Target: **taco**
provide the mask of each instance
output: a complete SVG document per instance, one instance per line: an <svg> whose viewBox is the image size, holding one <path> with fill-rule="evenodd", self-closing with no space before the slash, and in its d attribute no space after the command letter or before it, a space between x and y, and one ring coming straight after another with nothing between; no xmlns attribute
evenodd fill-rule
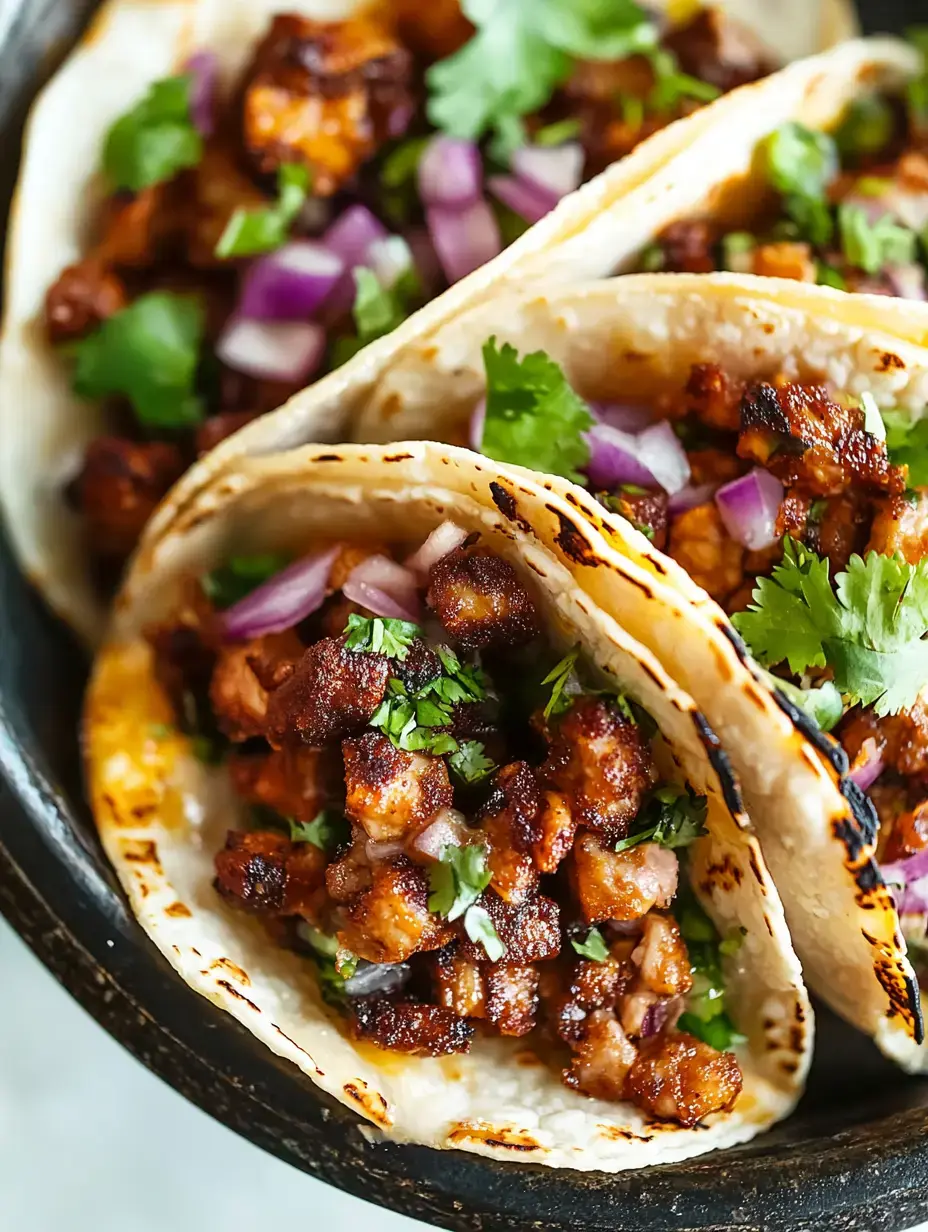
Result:
<svg viewBox="0 0 928 1232"><path fill-rule="evenodd" d="M458 284L438 315L472 300L521 257L541 252L649 176L690 138L670 122L689 115L697 131L707 122L697 110L717 95L772 71L778 56L718 9L692 8L676 23L659 22L629 2L613 6L604 17L552 2L524 7L467 4L473 27L454 0L400 0L361 12L357 3L306 0L281 14L254 0L109 1L81 45L39 99L31 118L9 247L0 376L2 495L16 550L54 607L93 641L102 628L100 603L158 501L200 454L384 335L451 283ZM781 11L787 53L803 54L847 33L840 4L794 3L795 21ZM342 415L393 352L386 342L369 352L342 389ZM576 201L570 190L621 160ZM547 214L540 228L500 256L505 245ZM753 3L737 6L747 20L764 9ZM311 439L320 439L322 426L310 410ZM412 318L406 336L414 337L427 318ZM465 276L487 262L490 268L470 282Z"/></svg>
<svg viewBox="0 0 928 1232"><path fill-rule="evenodd" d="M415 443L387 448L331 447L248 461L208 490L151 555L137 557L116 607L114 629L93 670L82 730L91 798L103 843L143 927L185 980L390 1138L555 1166L616 1170L674 1160L747 1139L789 1112L801 1090L811 1048L812 1018L779 904L724 753L699 711L656 661L574 583L564 551L534 524L550 495L527 479L465 451ZM519 501L515 523L495 507Z"/></svg>
<svg viewBox="0 0 928 1232"><path fill-rule="evenodd" d="M811 988L906 1066L925 1066L918 978L926 980L926 805L928 659L925 655L928 513L925 432L928 379L928 344L928 305L907 304L907 339L880 330L885 301L779 280L718 275L639 275L533 296L502 298L473 311L400 357L381 385L362 425L369 433L465 440L499 460L549 472L548 531L571 556L577 585L655 655L705 712L738 773ZM902 924L879 866L897 893Z"/></svg>

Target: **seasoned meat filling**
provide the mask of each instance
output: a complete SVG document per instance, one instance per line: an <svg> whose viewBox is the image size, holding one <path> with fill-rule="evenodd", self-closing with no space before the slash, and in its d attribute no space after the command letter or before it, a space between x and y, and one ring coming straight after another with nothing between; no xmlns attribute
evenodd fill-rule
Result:
<svg viewBox="0 0 928 1232"><path fill-rule="evenodd" d="M142 529L167 491L184 470L183 455L176 445L157 442L143 443L112 437L98 437L88 447L77 485L78 501L96 554L101 558L122 561L131 553Z"/></svg>
<svg viewBox="0 0 928 1232"><path fill-rule="evenodd" d="M254 825L231 831L215 859L215 886L227 904L262 918L274 943L291 946L319 967L323 995L357 1039L399 1053L430 1058L468 1050L475 1035L546 1036L541 1050L559 1049L564 1082L580 1094L639 1102L656 1116L669 1115L651 1078L633 1090L628 1076L654 1038L668 1040L694 986L687 943L672 913L682 875L680 848L699 837L706 804L681 788L659 784L646 715L628 700L591 684L579 652L550 649L541 637L541 615L516 569L473 539L406 583L420 603L426 590L435 614L422 626L345 604L353 575L376 554L397 582L414 547L344 543L323 552L328 581L298 627L281 630L274 614L275 570L286 569L286 557L238 557L192 584L174 625L149 631L157 676L176 705L178 723L213 762L222 761L244 818L254 810ZM713 1065L701 1081L699 1052L673 1088L683 1118L692 1118L720 1083ZM711 1020L725 1005L718 958L702 1012ZM714 927L699 917L701 956ZM733 1098L737 1061L729 1057L727 1099ZM658 841L658 817L677 850ZM552 689L546 705L530 680ZM261 586L261 604L248 603L248 593ZM496 763L510 746L523 756ZM486 647L506 652L482 660ZM331 635L336 612L345 624Z"/></svg>

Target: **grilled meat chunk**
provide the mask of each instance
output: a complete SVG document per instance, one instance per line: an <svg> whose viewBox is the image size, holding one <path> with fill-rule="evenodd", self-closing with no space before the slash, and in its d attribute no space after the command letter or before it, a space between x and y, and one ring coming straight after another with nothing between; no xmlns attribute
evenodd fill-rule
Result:
<svg viewBox="0 0 928 1232"><path fill-rule="evenodd" d="M782 382L777 384L761 383L746 389L742 399L738 455L767 469L788 486L795 486L808 494L821 497L838 495L852 488L872 495L899 494L905 489L904 470L890 463L884 442L865 430L863 410L833 401L825 387Z"/></svg>
<svg viewBox="0 0 928 1232"><path fill-rule="evenodd" d="M327 889L330 896L336 903L349 903L371 887L373 880L373 862L368 854L367 845L362 833L356 829L353 834L353 840L351 846L327 867L325 876Z"/></svg>
<svg viewBox="0 0 928 1232"><path fill-rule="evenodd" d="M122 280L97 257L92 256L64 269L47 292L45 302L45 322L49 340L54 344L72 341L83 337L98 327L104 321L127 306L128 296Z"/></svg>
<svg viewBox="0 0 928 1232"><path fill-rule="evenodd" d="M629 491L626 487L618 493L618 512L649 538L656 548L663 550L666 546L668 522L668 497L663 491Z"/></svg>
<svg viewBox="0 0 928 1232"><path fill-rule="evenodd" d="M297 822L310 823L336 794L338 789L338 765L330 750L305 747L296 747L255 754L234 754L228 759L227 766L233 787L239 796L248 802L266 807Z"/></svg>
<svg viewBox="0 0 928 1232"><path fill-rule="evenodd" d="M227 834L226 847L215 856L216 886L225 899L236 906L258 913L274 916L305 915L312 918L325 884L325 855L319 848L307 843L295 843L273 831L231 832Z"/></svg>
<svg viewBox="0 0 928 1232"><path fill-rule="evenodd" d="M638 969L637 988L662 996L681 996L692 988L692 976L688 952L677 922L672 916L651 911L645 918L641 940L631 955L631 961ZM673 853L659 849L666 855L673 857Z"/></svg>
<svg viewBox="0 0 928 1232"><path fill-rule="evenodd" d="M656 773L650 751L639 727L602 698L591 695L578 698L555 727L547 760L541 769L541 776L557 790L565 794L577 823L620 837L627 832L629 822L637 815L645 795L656 782Z"/></svg>
<svg viewBox="0 0 928 1232"><path fill-rule="evenodd" d="M744 578L744 548L728 535L715 502L708 502L684 511L673 520L670 530L668 552L687 572L695 583L701 586L714 598L722 602L742 585Z"/></svg>
<svg viewBox="0 0 928 1232"><path fill-rule="evenodd" d="M437 999L440 1004L462 1018L482 1018L486 1017L485 988L483 972L487 965L472 961L462 956L455 947L449 947L436 954L434 965L434 977Z"/></svg>
<svg viewBox="0 0 928 1232"><path fill-rule="evenodd" d="M631 921L646 915L654 906L667 907L676 892L678 876L678 862L673 852L655 843L641 843L618 853L595 833L583 833L576 839L571 860L572 883L586 920L591 923L607 920Z"/></svg>
<svg viewBox="0 0 928 1232"><path fill-rule="evenodd" d="M541 806L536 816L533 828L532 853L537 868L543 873L554 873L572 848L577 828L577 821L565 796L557 792L545 791L542 796Z"/></svg>
<svg viewBox="0 0 928 1232"><path fill-rule="evenodd" d="M303 653L303 646L293 629L281 633L266 635L244 643L225 644L219 648L210 686L210 700L220 728L232 740L237 742L263 735L267 722L268 689L278 687L292 672Z"/></svg>
<svg viewBox="0 0 928 1232"><path fill-rule="evenodd" d="M366 725L383 699L390 674L390 660L383 655L350 651L342 638L325 638L306 649L289 679L271 693L268 700L266 734L273 745L301 743L320 745L348 735L353 729Z"/></svg>
<svg viewBox="0 0 928 1232"><path fill-rule="evenodd" d="M508 903L515 904L523 902L537 891L539 880L531 849L535 820L541 806L541 792L533 772L526 762L517 762L501 768L494 777L492 791L481 813L480 827L486 837L492 888Z"/></svg>
<svg viewBox="0 0 928 1232"><path fill-rule="evenodd" d="M338 932L339 943L360 957L376 963L395 963L404 961L416 953L440 948L453 937L453 928L428 910L429 885L424 872L401 858L393 862L374 865L371 871L372 883L349 907L344 925Z"/></svg>
<svg viewBox="0 0 928 1232"><path fill-rule="evenodd" d="M928 697L923 695L918 698L913 706L894 715L879 717L869 708L855 708L842 721L838 736L852 762L858 757L865 742L869 739L875 740L877 754L887 766L907 777L928 775Z"/></svg>
<svg viewBox="0 0 928 1232"><path fill-rule="evenodd" d="M220 443L251 422L258 416L250 410L219 413L206 419L197 429L195 437L195 448L198 456L208 453Z"/></svg>
<svg viewBox="0 0 928 1232"><path fill-rule="evenodd" d="M730 1109L742 1088L742 1075L736 1058L732 1053L718 1052L687 1033L665 1035L660 1034L641 1042L638 1055L628 1072L625 1084L625 1096L645 1111L663 1120L674 1120L687 1127L695 1125L711 1113Z"/></svg>
<svg viewBox="0 0 928 1232"><path fill-rule="evenodd" d="M437 996L440 1003L462 1017L484 1020L504 1036L523 1036L535 1027L537 1000L538 972L534 966L503 962L478 964L467 959L455 950L443 950L435 959L435 977Z"/></svg>
<svg viewBox="0 0 928 1232"><path fill-rule="evenodd" d="M346 184L387 139L401 136L412 117L411 56L387 29L372 18L359 16L342 22L321 22L295 14L277 14L246 73L242 93L242 124L245 149L253 165L262 174L273 173L283 164L303 164L310 170L315 195L328 196Z"/></svg>
<svg viewBox="0 0 928 1232"><path fill-rule="evenodd" d="M238 165L237 151L227 140L215 139L206 142L201 160L189 174L191 187L185 212L185 236L187 261L196 269L208 270L222 265L226 259L216 255L216 248L230 220L237 210L255 211L267 208L271 203L269 198Z"/></svg>
<svg viewBox="0 0 928 1232"><path fill-rule="evenodd" d="M873 504L858 493L849 492L840 496L816 502L812 505L806 527L805 542L813 551L829 560L832 576L846 569L851 556L862 551L866 542ZM888 501L903 500L892 496Z"/></svg>
<svg viewBox="0 0 928 1232"><path fill-rule="evenodd" d="M347 793L345 810L349 818L363 827L368 836L376 841L403 838L411 831L422 827L441 809L450 808L453 802L453 793L444 759L424 753L411 753L397 749L386 736L373 730L345 741L342 746Z"/></svg>
<svg viewBox="0 0 928 1232"><path fill-rule="evenodd" d="M714 249L719 237L717 228L708 221L694 219L676 221L665 228L658 237L658 243L663 253L662 269L667 272L704 273L713 272L717 267Z"/></svg>
<svg viewBox="0 0 928 1232"><path fill-rule="evenodd" d="M777 66L752 30L733 19L718 7L701 8L690 20L670 29L663 40L664 46L676 55L682 71L724 92L769 75Z"/></svg>
<svg viewBox="0 0 928 1232"><path fill-rule="evenodd" d="M136 442L116 437L102 436L91 441L86 450L83 468L77 482L78 501L87 526L87 537L91 550L101 558L121 562L133 551L144 527L160 501L185 469L183 454L175 445L158 442Z"/></svg>
<svg viewBox="0 0 928 1232"><path fill-rule="evenodd" d="M784 278L789 280L813 283L817 281L818 266L811 246L806 243L782 241L760 245L754 251L752 272L759 276Z"/></svg>
<svg viewBox="0 0 928 1232"><path fill-rule="evenodd" d="M602 962L579 958L572 961L561 962L545 968L541 986L547 1020L560 1038L567 1042L576 1042L581 1038L588 1015L599 1010L612 1010L633 979L633 969L629 960L629 953L634 943L623 941L610 947L608 958Z"/></svg>
<svg viewBox="0 0 928 1232"><path fill-rule="evenodd" d="M486 910L506 951L505 957L507 962L523 965L554 957L560 950L559 909L555 901L543 895L537 895L517 906L507 903L490 887L484 892L479 901L481 906ZM465 936L460 939L460 954L475 963L487 962L487 955L481 943L472 941Z"/></svg>
<svg viewBox="0 0 928 1232"><path fill-rule="evenodd" d="M898 554L910 564L918 564L928 553L928 489L920 488L904 495L884 498L874 502L875 514L866 550L890 556Z"/></svg>
<svg viewBox="0 0 928 1232"><path fill-rule="evenodd" d="M574 1054L569 1069L564 1071L563 1080L567 1086L591 1096L611 1101L618 1101L624 1097L626 1078L637 1057L636 1050L612 1012L607 1010L595 1010L585 1020L580 1038L571 1045Z"/></svg>
<svg viewBox="0 0 928 1232"><path fill-rule="evenodd" d="M464 547L453 550L436 563L430 571L427 601L448 633L466 650L502 649L522 644L537 636L540 627L535 605L510 564L501 557L481 547Z"/></svg>
<svg viewBox="0 0 928 1232"><path fill-rule="evenodd" d="M375 998L359 998L352 1001L352 1025L355 1036L390 1051L419 1056L433 1057L469 1051L474 1028L448 1009L440 1006Z"/></svg>

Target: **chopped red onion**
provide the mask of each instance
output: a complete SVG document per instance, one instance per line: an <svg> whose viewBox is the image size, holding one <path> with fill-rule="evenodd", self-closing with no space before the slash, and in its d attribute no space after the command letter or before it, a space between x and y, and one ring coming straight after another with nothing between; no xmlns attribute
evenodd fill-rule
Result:
<svg viewBox="0 0 928 1232"><path fill-rule="evenodd" d="M626 432L638 433L655 422L651 408L633 405L590 402L589 407L597 421Z"/></svg>
<svg viewBox="0 0 928 1232"><path fill-rule="evenodd" d="M418 183L420 199L427 206L438 206L457 210L479 201L482 186L483 170L479 148L471 141L437 134L426 147L418 164Z"/></svg>
<svg viewBox="0 0 928 1232"><path fill-rule="evenodd" d="M579 142L568 142L558 146L527 146L517 149L512 156L511 164L513 172L522 180L553 194L559 199L574 191L581 183L585 153Z"/></svg>
<svg viewBox="0 0 928 1232"><path fill-rule="evenodd" d="M326 301L326 309L338 315L350 311L355 299L355 284L352 271L359 266L368 264L371 246L378 241L387 239L390 233L366 206L356 204L347 208L329 227L322 236L322 243L342 260L345 271Z"/></svg>
<svg viewBox="0 0 928 1232"><path fill-rule="evenodd" d="M374 862L396 858L403 853L405 845L403 839L385 840L381 841L369 839L365 841L365 853L369 861Z"/></svg>
<svg viewBox="0 0 928 1232"><path fill-rule="evenodd" d="M672 1007L672 1000L668 999L654 1001L646 1010L642 1018L639 1034L641 1038L648 1038L659 1033L667 1023Z"/></svg>
<svg viewBox="0 0 928 1232"><path fill-rule="evenodd" d="M908 264L887 266L884 270L885 277L888 281L894 295L906 299L916 301L923 301L927 299L924 267L916 263Z"/></svg>
<svg viewBox="0 0 928 1232"><path fill-rule="evenodd" d="M659 486L672 495L684 488L690 476L690 466L683 447L667 421L662 421L635 435L623 432L606 424L596 424L587 434L591 455L587 468L589 478L594 487L608 488L624 484L635 484L646 487Z"/></svg>
<svg viewBox="0 0 928 1232"><path fill-rule="evenodd" d="M354 974L345 981L342 989L348 997L358 997L395 992L407 983L413 973L408 963L379 964L366 962L362 960Z"/></svg>
<svg viewBox="0 0 928 1232"><path fill-rule="evenodd" d="M536 223L554 209L558 201L558 196L546 187L512 176L493 176L488 178L487 185L490 192L509 209L529 223Z"/></svg>
<svg viewBox="0 0 928 1232"><path fill-rule="evenodd" d="M487 407L486 398L482 398L475 407L469 421L468 441L470 448L476 452L481 452L485 425Z"/></svg>
<svg viewBox="0 0 928 1232"><path fill-rule="evenodd" d="M216 356L230 368L254 377L291 383L302 383L317 371L323 360L326 344L326 333L319 324L311 322L259 321L237 316L230 319L220 335L215 348Z"/></svg>
<svg viewBox="0 0 928 1232"><path fill-rule="evenodd" d="M903 860L883 865L881 871L884 879L893 892L898 911L902 914L919 914L928 911L928 848L926 848Z"/></svg>
<svg viewBox="0 0 928 1232"><path fill-rule="evenodd" d="M325 551L302 558L271 578L221 614L221 621L225 635L231 640L246 640L291 628L320 608L326 596L330 569L340 549L337 545Z"/></svg>
<svg viewBox="0 0 928 1232"><path fill-rule="evenodd" d="M715 494L715 501L726 530L734 540L750 550L760 550L769 546L777 540L776 519L783 496L783 484L767 471L755 467L750 473L720 487Z"/></svg>
<svg viewBox="0 0 928 1232"><path fill-rule="evenodd" d="M878 749L876 741L873 737L868 737L861 745L860 754L854 766L850 771L848 776L861 790L866 792L878 778L884 769L884 761Z"/></svg>
<svg viewBox="0 0 928 1232"><path fill-rule="evenodd" d="M668 512L672 515L677 515L711 500L719 485L710 482L698 485L688 485L672 496L668 503Z"/></svg>
<svg viewBox="0 0 928 1232"><path fill-rule="evenodd" d="M361 562L349 575L342 589L344 596L380 617L418 622L421 614L417 577L410 571L384 555L374 555Z"/></svg>
<svg viewBox="0 0 928 1232"><path fill-rule="evenodd" d="M405 134L415 114L415 103L410 99L404 99L393 107L390 112L387 123L387 134L392 139L398 139Z"/></svg>
<svg viewBox="0 0 928 1232"><path fill-rule="evenodd" d="M459 847L467 845L475 835L467 826L463 814L453 809L443 809L436 817L413 841L411 845L414 850L429 859L436 861L440 860L443 851L448 847Z"/></svg>
<svg viewBox="0 0 928 1232"><path fill-rule="evenodd" d="M194 125L202 136L207 137L213 133L215 124L215 97L218 75L218 59L214 52L200 51L191 56L184 65L184 70L191 78L189 98L190 115Z"/></svg>
<svg viewBox="0 0 928 1232"><path fill-rule="evenodd" d="M392 235L376 241L368 248L367 263L374 273L383 288L390 290L401 277L413 268L413 256L409 246L405 239L399 236Z"/></svg>
<svg viewBox="0 0 928 1232"><path fill-rule="evenodd" d="M427 209L427 222L430 236L443 271L448 281L454 283L488 262L502 251L502 242L496 217L486 201L479 200L461 210L451 210L444 207L434 206Z"/></svg>
<svg viewBox="0 0 928 1232"><path fill-rule="evenodd" d="M427 577L432 567L462 543L468 537L468 532L452 521L446 520L432 531L418 550L405 561L405 568L421 578Z"/></svg>
<svg viewBox="0 0 928 1232"><path fill-rule="evenodd" d="M320 243L308 240L301 240L288 243L276 251L252 262L244 276L238 310L243 317L264 320L305 320L322 304L344 272L344 262L333 252Z"/></svg>

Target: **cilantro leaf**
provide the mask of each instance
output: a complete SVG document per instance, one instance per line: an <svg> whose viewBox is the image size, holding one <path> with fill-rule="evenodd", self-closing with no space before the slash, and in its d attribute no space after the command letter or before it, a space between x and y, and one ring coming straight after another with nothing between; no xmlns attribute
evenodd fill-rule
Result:
<svg viewBox="0 0 928 1232"><path fill-rule="evenodd" d="M692 98L702 102L711 102L721 94L721 89L681 71L676 55L667 49L661 48L652 51L649 57L655 79L655 83L648 102L651 109L657 112L671 111L683 98Z"/></svg>
<svg viewBox="0 0 928 1232"><path fill-rule="evenodd" d="M483 946L488 958L492 962L498 962L503 958L506 952L506 947L500 938L489 914L483 906L473 905L465 912L463 921L465 931L470 940Z"/></svg>
<svg viewBox="0 0 928 1232"><path fill-rule="evenodd" d="M308 168L302 164L282 164L278 171L278 199L274 204L252 210L239 207L232 214L216 246L215 255L222 259L260 254L272 251L282 246L287 240L290 228L300 211L309 192L310 176Z"/></svg>
<svg viewBox="0 0 928 1232"><path fill-rule="evenodd" d="M546 147L557 146L577 138L581 131L581 125L579 119L571 118L554 122L544 126L536 131L533 136L533 144Z"/></svg>
<svg viewBox="0 0 928 1232"><path fill-rule="evenodd" d="M571 944L576 953L589 960L602 963L608 960L609 952L601 932L597 927L592 927L589 932L585 941L581 943L572 938Z"/></svg>
<svg viewBox="0 0 928 1232"><path fill-rule="evenodd" d="M834 592L828 583L828 564L788 538L784 545L784 560L769 579L759 579L751 609L734 617L734 622L761 662L769 666L786 659L793 673L800 674L809 666L831 666L836 687L850 704L872 705L877 715L886 716L912 705L928 680L928 642L922 640L928 630L928 559L911 566L900 558L870 552L865 559L853 555L846 571L836 577Z"/></svg>
<svg viewBox="0 0 928 1232"><path fill-rule="evenodd" d="M742 929L723 940L686 881L682 882L673 909L688 948L693 984L687 999L686 1012L678 1019L677 1029L690 1033L720 1051L744 1040L731 1021L725 1006L725 982L720 957L737 953L746 932Z"/></svg>
<svg viewBox="0 0 928 1232"><path fill-rule="evenodd" d="M545 719L565 713L573 703L573 697L565 691L575 677L575 668L580 652L579 643L540 681L542 686L551 685L551 693L543 713Z"/></svg>
<svg viewBox="0 0 928 1232"><path fill-rule="evenodd" d="M795 705L806 713L822 731L829 732L843 716L844 707L840 692L832 681L825 679L817 687L800 687L789 681L765 672L769 684L780 691Z"/></svg>
<svg viewBox="0 0 928 1232"><path fill-rule="evenodd" d="M204 326L203 308L196 298L164 292L153 292L143 295L103 322L97 330L74 344L75 367L72 386L77 394L90 399L120 394L128 399L141 426L154 429L181 429L198 425L204 417L203 404L194 391Z"/></svg>
<svg viewBox="0 0 928 1232"><path fill-rule="evenodd" d="M118 119L108 131L103 148L103 170L112 187L137 192L151 185L171 178L182 169L197 165L202 157L203 141L191 117L190 104L191 76L180 75L153 82L145 96L130 110Z"/></svg>
<svg viewBox="0 0 928 1232"><path fill-rule="evenodd" d="M462 916L478 899L490 882L491 872L488 866L488 849L484 843L472 843L461 847L448 845L442 850L440 859L429 867L429 881L431 893L428 902L428 909L452 921Z"/></svg>
<svg viewBox="0 0 928 1232"><path fill-rule="evenodd" d="M496 769L496 764L485 753L485 747L482 742L471 740L460 744L459 748L449 756L449 766L460 781L467 785L473 785L483 781Z"/></svg>
<svg viewBox="0 0 928 1232"><path fill-rule="evenodd" d="M890 459L895 464L908 466L908 482L915 487L928 486L928 416L915 420L906 411L882 411L882 417L886 431L886 444Z"/></svg>
<svg viewBox="0 0 928 1232"><path fill-rule="evenodd" d="M795 122L789 122L773 132L761 145L761 156L768 181L783 197L784 208L803 236L816 245L829 243L833 230L833 222L825 197L826 187L839 169L838 153L833 139L825 133L809 129Z"/></svg>
<svg viewBox="0 0 928 1232"><path fill-rule="evenodd" d="M892 136L895 122L891 106L881 95L871 94L853 100L834 135L836 145L843 157L855 159L861 156L877 154L887 145Z"/></svg>
<svg viewBox="0 0 928 1232"><path fill-rule="evenodd" d="M410 646L423 632L416 623L393 618L367 617L353 612L349 617L344 631L347 635L345 644L347 649L357 652L379 653L403 662L408 655Z"/></svg>
<svg viewBox="0 0 928 1232"><path fill-rule="evenodd" d="M729 1051L733 1046L746 1042L746 1036L737 1030L727 1012L723 1011L707 1021L697 1014L688 1011L681 1014L677 1022L677 1030L694 1036L718 1051Z"/></svg>
<svg viewBox="0 0 928 1232"><path fill-rule="evenodd" d="M878 274L886 265L912 263L915 258L917 239L915 232L897 223L888 215L883 215L874 222L870 221L864 207L852 203L842 202L838 208L838 223L842 250L849 263L869 274Z"/></svg>
<svg viewBox="0 0 928 1232"><path fill-rule="evenodd" d="M839 290L847 290L847 281L837 268L821 260L816 260L816 282L820 285L829 286Z"/></svg>
<svg viewBox="0 0 928 1232"><path fill-rule="evenodd" d="M362 266L353 270L356 287L353 314L356 334L338 337L335 344L334 366L339 366L351 358L370 342L389 334L411 314L413 301L422 289L407 245L401 237L390 237L397 247L404 250L408 263L405 269L390 286L384 285L372 270Z"/></svg>
<svg viewBox="0 0 928 1232"><path fill-rule="evenodd" d="M654 842L671 850L686 847L706 832L707 800L705 796L698 796L679 786L668 784L655 789L650 799L642 809L637 819L635 832L615 844L615 851L620 852L644 842Z"/></svg>
<svg viewBox="0 0 928 1232"><path fill-rule="evenodd" d="M542 351L529 354L520 360L516 349L507 343L497 348L495 336L484 345L483 352L486 373L487 403L481 450L488 457L582 482L580 471L589 461L590 449L584 434L594 423L587 404L572 390L559 366Z"/></svg>
<svg viewBox="0 0 928 1232"><path fill-rule="evenodd" d="M574 57L613 60L654 45L657 30L633 0L535 0L530 5L521 0L464 0L463 11L477 29L475 35L458 52L432 66L425 75L430 94L427 111L431 123L454 136L475 139L491 129L504 136L505 145L522 144L520 118L541 109L572 71Z"/></svg>
<svg viewBox="0 0 928 1232"><path fill-rule="evenodd" d="M458 741L448 732L431 730L449 726L453 717L450 707L416 694L410 695L400 680L392 677L388 682L388 693L369 721L369 726L380 729L397 748L406 751L425 751L437 756L458 751Z"/></svg>
<svg viewBox="0 0 928 1232"><path fill-rule="evenodd" d="M384 159L380 171L380 181L386 188L397 189L415 181L423 153L432 140L431 136L420 136L408 138L395 147Z"/></svg>
<svg viewBox="0 0 928 1232"><path fill-rule="evenodd" d="M327 853L333 853L350 836L350 828L344 816L330 810L321 810L311 822L298 823L289 818L290 836L292 842L308 842Z"/></svg>
<svg viewBox="0 0 928 1232"><path fill-rule="evenodd" d="M203 576L200 581L204 592L217 608L224 609L237 602L290 564L290 555L267 553L232 557L223 565Z"/></svg>

